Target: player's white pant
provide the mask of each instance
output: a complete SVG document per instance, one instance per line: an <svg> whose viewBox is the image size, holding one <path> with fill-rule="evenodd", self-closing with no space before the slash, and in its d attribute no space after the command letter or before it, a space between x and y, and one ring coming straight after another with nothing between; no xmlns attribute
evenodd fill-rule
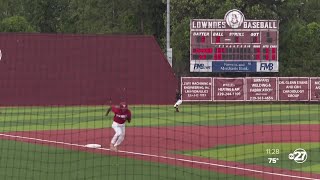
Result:
<svg viewBox="0 0 320 180"><path fill-rule="evenodd" d="M174 106L175 108L182 104L182 100L178 100L175 104Z"/></svg>
<svg viewBox="0 0 320 180"><path fill-rule="evenodd" d="M111 142L113 144L115 145L113 146L117 146L121 144L124 139L125 135L125 122L124 124L120 124L116 122L113 122L112 126L113 130L114 128L115 134L112 139Z"/></svg>

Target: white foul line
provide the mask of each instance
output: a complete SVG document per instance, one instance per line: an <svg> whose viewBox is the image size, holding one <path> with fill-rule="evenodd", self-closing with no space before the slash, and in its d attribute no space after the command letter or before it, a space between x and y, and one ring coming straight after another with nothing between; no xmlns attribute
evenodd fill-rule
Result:
<svg viewBox="0 0 320 180"><path fill-rule="evenodd" d="M154 157L164 159L174 160L176 161L187 162L197 164L213 166L239 170L252 172L265 174L277 176L294 178L310 180L320 180L318 179L313 178L298 176L285 174L268 172L257 170L245 168L231 166L218 164L205 162L198 161L185 159L170 157L165 156L157 155L142 153L126 151L122 151L120 150L117 152L128 154L138 155L141 156ZM8 137L13 138L17 138L31 140L42 142L52 143L78 147L88 148L84 145L62 142L57 141L47 140L35 138L20 136L5 134L1 134L0 132L0 136ZM110 151L110 149L104 148L89 148L91 149L98 149L108 151Z"/></svg>

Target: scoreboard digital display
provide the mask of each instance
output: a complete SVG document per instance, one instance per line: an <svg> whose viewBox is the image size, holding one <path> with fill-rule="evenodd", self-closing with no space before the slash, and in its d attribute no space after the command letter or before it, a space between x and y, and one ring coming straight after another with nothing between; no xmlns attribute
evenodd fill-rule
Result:
<svg viewBox="0 0 320 180"><path fill-rule="evenodd" d="M190 71L193 72L278 72L278 62L279 20L245 20L244 15L239 10L229 10L226 14L224 19L192 19L190 22Z"/></svg>

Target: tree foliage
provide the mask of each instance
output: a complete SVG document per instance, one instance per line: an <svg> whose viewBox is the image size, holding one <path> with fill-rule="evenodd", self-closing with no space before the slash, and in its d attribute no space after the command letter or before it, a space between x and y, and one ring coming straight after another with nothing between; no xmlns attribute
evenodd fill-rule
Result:
<svg viewBox="0 0 320 180"><path fill-rule="evenodd" d="M192 0L171 0L173 9L172 14L172 43L174 55L174 67L176 72L189 72L189 27L190 19L202 18L205 19L213 18L218 19L223 19L225 13L231 9L238 9L242 11L247 19L276 19L280 20L279 58L280 68L280 75L285 76L317 76L320 72L320 59L319 52L320 10L320 1L316 0ZM227 76L245 75L239 73L228 73ZM209 75L206 73L199 73L198 75Z"/></svg>
<svg viewBox="0 0 320 180"><path fill-rule="evenodd" d="M18 16L13 16L11 17L5 18L1 21L1 25L0 27L1 31L6 32L35 32L34 28L30 25L30 24L24 17Z"/></svg>
<svg viewBox="0 0 320 180"><path fill-rule="evenodd" d="M247 19L276 19L280 20L280 53L279 57L280 67L280 75L287 76L317 76L320 72L319 37L320 21L320 0L171 0L171 45L173 49L173 66L176 74L187 75L189 71L189 27L190 19L197 18L218 18L222 19L227 11L235 8L242 11ZM0 19L1 25L0 30L3 32L30 32L59 33L82 33L105 34L116 34L120 33L131 34L139 34L154 35L163 49L165 48L166 24L166 0L61 0L0 0ZM232 76L241 75L239 74L226 74Z"/></svg>

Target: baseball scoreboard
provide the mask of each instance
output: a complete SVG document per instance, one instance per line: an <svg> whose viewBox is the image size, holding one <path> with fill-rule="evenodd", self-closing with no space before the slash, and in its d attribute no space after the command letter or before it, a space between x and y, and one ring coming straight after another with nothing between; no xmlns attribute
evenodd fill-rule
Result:
<svg viewBox="0 0 320 180"><path fill-rule="evenodd" d="M190 71L193 72L278 72L278 52L279 48L278 44L279 38L279 20L245 20L244 16L240 10L229 10L226 14L224 19L192 19L190 22Z"/></svg>

